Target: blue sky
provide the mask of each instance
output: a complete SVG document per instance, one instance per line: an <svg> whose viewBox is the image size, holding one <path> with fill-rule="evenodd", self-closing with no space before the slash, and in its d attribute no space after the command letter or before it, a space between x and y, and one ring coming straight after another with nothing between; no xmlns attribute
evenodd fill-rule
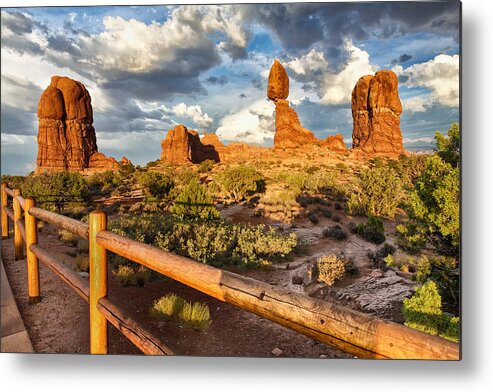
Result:
<svg viewBox="0 0 493 392"><path fill-rule="evenodd" d="M267 76L272 62L278 57L290 76L290 100L304 126L321 138L341 132L349 143L352 129L350 97L355 83L361 76L383 69L392 69L399 77L399 92L403 105L401 124L406 149L430 148L435 130L446 131L452 122L459 121L459 2L436 2L420 3L388 2L384 3L352 3L238 4L215 6L131 6L3 8L1 22L1 131L2 173L25 174L32 170L36 158L37 104L52 75L65 75L83 82L91 95L99 150L118 159L125 155L135 163L144 164L160 157L160 142L175 124L182 123L201 132L215 132L227 144L235 140L271 146L274 133L274 105L266 99Z"/></svg>

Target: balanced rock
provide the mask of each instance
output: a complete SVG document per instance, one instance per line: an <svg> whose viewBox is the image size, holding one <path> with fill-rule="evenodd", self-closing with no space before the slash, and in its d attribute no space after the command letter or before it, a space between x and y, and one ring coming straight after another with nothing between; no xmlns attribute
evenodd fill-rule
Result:
<svg viewBox="0 0 493 392"><path fill-rule="evenodd" d="M399 154L404 153L400 123L400 116L402 112L402 107L398 92L398 79L394 72L387 70L377 72L374 76L369 75L361 77L356 84L352 92L353 140L353 148L361 150L367 153L388 154Z"/></svg>
<svg viewBox="0 0 493 392"><path fill-rule="evenodd" d="M92 125L93 121L93 115L90 95L83 84L67 77L53 76L50 84L42 94L38 106L38 149L36 173L63 171L85 171L93 168L109 170L116 169L119 164L112 158L108 158L98 151L95 131Z"/></svg>
<svg viewBox="0 0 493 392"><path fill-rule="evenodd" d="M194 163L199 163L209 158L219 163L220 159L217 149L222 144L216 136L208 136L206 141L211 144L204 145L201 140L197 131L189 129L183 125L178 125L173 129L169 130L166 137L161 143L162 148L161 159L167 163L180 164L189 162Z"/></svg>
<svg viewBox="0 0 493 392"><path fill-rule="evenodd" d="M295 148L303 145L316 143L317 139L312 132L302 127L297 114L290 106L287 98L289 94L289 78L284 68L277 59L271 67L269 75L267 91L267 97L274 102L276 109L276 120L275 122L276 130L274 138L274 148Z"/></svg>
<svg viewBox="0 0 493 392"><path fill-rule="evenodd" d="M274 101L278 99L287 99L289 92L289 78L284 68L276 58L273 64L269 73L267 95L269 99Z"/></svg>

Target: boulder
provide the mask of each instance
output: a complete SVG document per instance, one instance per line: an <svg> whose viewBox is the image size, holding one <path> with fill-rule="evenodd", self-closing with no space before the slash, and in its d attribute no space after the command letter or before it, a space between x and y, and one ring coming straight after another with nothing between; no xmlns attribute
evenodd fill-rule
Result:
<svg viewBox="0 0 493 392"><path fill-rule="evenodd" d="M400 116L402 112L402 107L398 92L398 79L394 72L387 70L377 72L375 76L367 75L359 79L354 88L352 94L353 137L353 148L372 154L404 154L400 124Z"/></svg>
<svg viewBox="0 0 493 392"><path fill-rule="evenodd" d="M114 170L118 165L114 158L108 158L98 151L95 131L92 125L93 121L93 115L90 95L83 84L67 77L53 76L50 84L41 95L37 112L39 120L38 131L38 149L36 173L63 171L84 171L94 169Z"/></svg>
<svg viewBox="0 0 493 392"><path fill-rule="evenodd" d="M289 92L289 78L284 68L276 58L273 64L269 73L268 82L267 95L269 99L275 101L279 99L284 100L288 98Z"/></svg>

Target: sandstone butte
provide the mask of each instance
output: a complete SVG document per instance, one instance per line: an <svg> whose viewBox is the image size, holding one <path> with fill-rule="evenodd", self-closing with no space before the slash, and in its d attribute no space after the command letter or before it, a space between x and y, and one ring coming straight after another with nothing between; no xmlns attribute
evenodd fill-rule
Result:
<svg viewBox="0 0 493 392"><path fill-rule="evenodd" d="M402 112L402 107L398 92L398 79L394 72L387 70L378 71L374 76L369 75L361 77L356 84L352 92L353 140L352 147L365 153L374 154L397 155L405 152L402 142L402 136L400 126L400 116Z"/></svg>
<svg viewBox="0 0 493 392"><path fill-rule="evenodd" d="M314 145L327 146L331 151L338 152L347 152L342 135L330 136L324 140L318 140L311 131L302 127L298 116L294 109L291 108L287 99L289 92L289 78L287 73L279 61L275 60L272 66L269 74L267 92L267 97L274 102L275 106L276 116L275 125L274 148L297 148L301 146Z"/></svg>
<svg viewBox="0 0 493 392"><path fill-rule="evenodd" d="M38 134L38 149L36 173L63 171L76 171L89 174L96 171L113 170L118 168L118 162L113 158L109 158L98 151L95 131L92 125L93 121L93 114L90 95L83 84L67 77L53 76L50 85L44 90L39 101L37 114L39 119Z"/></svg>
<svg viewBox="0 0 493 392"><path fill-rule="evenodd" d="M208 159L218 162L221 160L221 154L224 154L226 147L219 140L215 134L206 134L201 141L198 131L189 129L183 125L178 125L173 129L169 130L166 137L161 143L162 149L161 160L168 163L178 164L190 162L193 163L199 163Z"/></svg>

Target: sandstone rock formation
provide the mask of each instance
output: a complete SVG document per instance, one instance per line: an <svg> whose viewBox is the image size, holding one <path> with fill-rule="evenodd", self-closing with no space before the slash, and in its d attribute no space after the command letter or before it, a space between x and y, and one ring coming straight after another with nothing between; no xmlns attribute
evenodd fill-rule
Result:
<svg viewBox="0 0 493 392"><path fill-rule="evenodd" d="M308 130L302 127L297 114L289 105L289 101L286 100L289 94L289 78L285 70L278 60L275 60L269 74L267 92L268 98L273 101L276 107L276 130L274 138L274 148L295 148L305 144L312 144L317 142L317 138Z"/></svg>
<svg viewBox="0 0 493 392"><path fill-rule="evenodd" d="M329 150L336 152L346 153L347 152L347 148L344 142L344 139L342 134L338 134L334 136L329 136L325 139L322 141L322 145L324 145L328 146Z"/></svg>
<svg viewBox="0 0 493 392"><path fill-rule="evenodd" d="M133 165L131 161L132 160L130 160L125 156L123 156L120 161L120 165Z"/></svg>
<svg viewBox="0 0 493 392"><path fill-rule="evenodd" d="M98 152L95 130L92 125L93 121L93 115L90 95L83 84L67 77L53 76L50 84L42 94L38 106L38 116L39 120L38 133L38 149L36 173L62 171L85 171L93 169L113 170L118 167L117 161Z"/></svg>
<svg viewBox="0 0 493 392"><path fill-rule="evenodd" d="M222 144L216 136L211 134L205 136L207 145L200 140L198 132L194 130L190 130L183 125L178 125L173 129L169 130L165 139L161 142L162 148L161 159L167 163L180 164L189 162L194 163L199 163L207 159L211 159L219 163L220 157L217 150Z"/></svg>
<svg viewBox="0 0 493 392"><path fill-rule="evenodd" d="M369 75L361 77L356 84L352 92L353 140L353 148L369 153L392 154L400 154L404 152L400 127L400 116L402 112L402 108L397 88L398 82L397 76L390 69L377 72L374 76Z"/></svg>

